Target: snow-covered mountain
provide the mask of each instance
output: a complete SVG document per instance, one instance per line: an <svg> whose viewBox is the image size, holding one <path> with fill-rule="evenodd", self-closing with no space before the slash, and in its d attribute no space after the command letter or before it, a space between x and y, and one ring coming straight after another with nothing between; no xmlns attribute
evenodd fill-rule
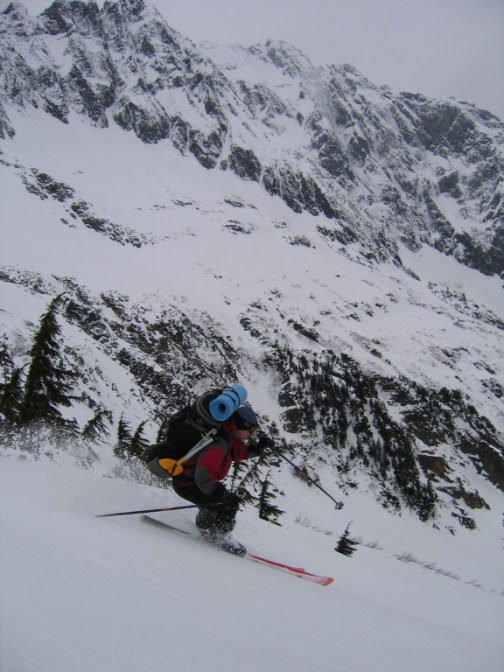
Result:
<svg viewBox="0 0 504 672"><path fill-rule="evenodd" d="M192 154L204 168L231 171L244 179L258 182L268 193L281 197L293 211L327 216L316 228L319 234L339 243L361 242L371 258L400 260L398 241L416 251L424 242L487 274L502 273L504 212L502 177L504 170L502 121L468 104L377 88L348 65L315 68L307 57L289 44L272 42L248 48L236 47L225 50L208 46L202 50L168 26L156 9L142 0L107 1L100 11L96 3L56 1L36 19L29 16L21 4L11 4L2 15L2 137L16 132L6 108L42 109L66 124L76 112L101 129L115 123L148 143L169 142L184 155Z"/></svg>
<svg viewBox="0 0 504 672"><path fill-rule="evenodd" d="M0 107L2 215L1 287L4 348L11 359L4 376L26 363L38 321L55 295L66 293L60 316L65 367L79 373L72 406L63 412L82 428L96 413L106 412L114 429L122 415L134 428L143 423L148 440L153 440L163 419L205 387L237 381L246 384L252 402L279 443L318 472L324 485L344 503L350 519L355 491L395 513L418 516L436 535L482 535L497 553L501 491L504 487L502 300L504 122L468 103L378 88L348 65L316 67L294 46L272 42L247 48L195 44L172 29L153 6L141 0L96 3L58 0L35 19L17 2L0 14ZM289 493L286 471L271 457L246 485L254 495L267 474L283 493ZM278 496L279 508L289 507L289 496ZM111 453L113 436L98 451Z"/></svg>

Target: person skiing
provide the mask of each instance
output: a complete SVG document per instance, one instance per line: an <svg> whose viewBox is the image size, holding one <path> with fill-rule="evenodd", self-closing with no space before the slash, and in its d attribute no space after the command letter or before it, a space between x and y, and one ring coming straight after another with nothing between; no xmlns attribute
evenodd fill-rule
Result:
<svg viewBox="0 0 504 672"><path fill-rule="evenodd" d="M197 505L198 509L195 522L201 534L205 539L229 552L243 556L246 552L245 547L237 542L230 536L236 524L236 517L241 501L237 494L228 490L222 482L228 474L234 462L259 457L265 448L270 447L272 443L270 438L264 435L257 442L250 439L259 431L259 420L251 406L239 406L225 421L217 422L209 409L212 401L216 396L216 390L200 396L190 409L185 423L199 428L213 426L215 430L213 437L200 451L183 463L181 472L173 476L173 488L179 496ZM148 465L152 472L165 478L169 475L160 467L164 459L159 459L176 440L169 432L167 440L151 449L148 459Z"/></svg>

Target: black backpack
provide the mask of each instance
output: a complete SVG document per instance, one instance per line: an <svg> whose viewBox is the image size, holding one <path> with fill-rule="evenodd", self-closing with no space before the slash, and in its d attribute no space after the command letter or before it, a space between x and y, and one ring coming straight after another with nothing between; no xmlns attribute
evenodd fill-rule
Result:
<svg viewBox="0 0 504 672"><path fill-rule="evenodd" d="M147 466L153 473L164 478L179 475L183 469L182 464L206 446L212 443L220 428L221 423L214 420L208 410L209 403L220 394L223 390L215 390L198 398L194 404L185 407L170 417L166 437L162 442L151 447L147 457Z"/></svg>

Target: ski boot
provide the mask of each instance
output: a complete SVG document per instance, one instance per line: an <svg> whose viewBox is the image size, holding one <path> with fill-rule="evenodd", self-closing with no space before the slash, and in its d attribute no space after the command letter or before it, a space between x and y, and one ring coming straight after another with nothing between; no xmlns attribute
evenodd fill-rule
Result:
<svg viewBox="0 0 504 672"><path fill-rule="evenodd" d="M245 546L228 535L215 531L199 529L203 539L214 546L224 551L241 557L247 554L247 550Z"/></svg>

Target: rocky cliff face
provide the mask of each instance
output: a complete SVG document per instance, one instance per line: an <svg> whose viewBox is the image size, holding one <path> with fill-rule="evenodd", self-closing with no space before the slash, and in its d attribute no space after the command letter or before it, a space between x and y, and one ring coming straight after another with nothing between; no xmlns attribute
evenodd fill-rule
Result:
<svg viewBox="0 0 504 672"><path fill-rule="evenodd" d="M246 49L237 47L224 53L210 47L202 50L171 28L154 7L141 0L107 1L101 9L93 2L58 0L34 20L20 4L12 3L1 15L0 32L2 36L0 132L2 138L15 133L7 108L42 108L63 123L72 123L72 115L79 114L98 127L116 124L148 143L169 142L183 154L191 154L207 169L231 170L245 180L258 181L269 193L283 199L293 211L325 216L324 234L341 244L359 241L370 259L400 261L398 241L413 250L427 244L486 274L503 273L504 204L502 191L504 124L496 117L469 104L377 88L350 66L314 67L306 56L290 45L270 42Z"/></svg>

